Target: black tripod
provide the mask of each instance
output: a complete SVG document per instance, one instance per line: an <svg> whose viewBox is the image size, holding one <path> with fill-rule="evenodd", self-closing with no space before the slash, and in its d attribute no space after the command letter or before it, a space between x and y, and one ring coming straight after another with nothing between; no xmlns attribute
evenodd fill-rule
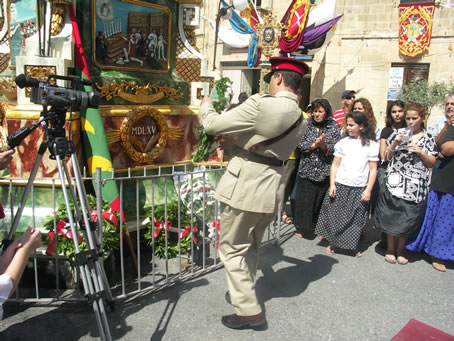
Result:
<svg viewBox="0 0 454 341"><path fill-rule="evenodd" d="M41 143L37 156L19 206L13 220L11 229L7 239L3 241L3 250L5 250L13 239L40 164L46 149L50 151L50 158L56 160L64 198L76 254L76 261L86 296L93 307L101 339L106 340L112 340L104 304L104 299L113 311L113 300L109 285L102 264L99 260L102 255L102 246L96 233L94 233L96 227L90 213L91 212L82 179L75 152L73 143L66 138L64 129L66 109L51 107L49 111L45 108L38 122L31 127L25 127L14 133L8 140L10 148L15 147L39 125L44 126L46 140ZM89 251L80 251L78 241L78 228L82 231ZM70 158L73 167L76 190L74 189L66 162ZM66 184L70 190L70 194L74 205L74 217L70 204L70 198L67 191ZM98 218L98 226L101 232L102 226L101 218ZM77 198L79 199L80 207L78 203Z"/></svg>

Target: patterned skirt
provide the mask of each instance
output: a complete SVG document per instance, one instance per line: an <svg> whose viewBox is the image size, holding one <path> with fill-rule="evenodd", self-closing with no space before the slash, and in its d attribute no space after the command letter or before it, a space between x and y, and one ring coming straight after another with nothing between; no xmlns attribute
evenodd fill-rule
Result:
<svg viewBox="0 0 454 341"><path fill-rule="evenodd" d="M427 201L425 200L419 203L412 202L392 196L385 183L381 187L374 217L375 223L375 227L383 232L393 236L412 238L416 237L421 227L424 217Z"/></svg>
<svg viewBox="0 0 454 341"><path fill-rule="evenodd" d="M360 200L365 187L352 187L336 183L336 194L335 198L329 198L329 190L325 195L316 228L315 233L326 239L332 247L350 250L357 250L362 231L367 221L369 202L362 203Z"/></svg>
<svg viewBox="0 0 454 341"><path fill-rule="evenodd" d="M426 213L422 227L416 239L409 241L406 246L408 250L417 252L424 251L428 254L434 257L446 260L454 260L454 195L447 193L442 193L433 190L429 192Z"/></svg>

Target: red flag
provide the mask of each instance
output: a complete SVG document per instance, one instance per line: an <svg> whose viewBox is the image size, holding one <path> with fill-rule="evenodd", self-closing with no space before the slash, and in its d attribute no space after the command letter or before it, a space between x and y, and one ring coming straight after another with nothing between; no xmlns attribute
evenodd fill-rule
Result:
<svg viewBox="0 0 454 341"><path fill-rule="evenodd" d="M307 20L310 4L310 0L293 0L291 4L287 10L281 21L287 28L283 33L279 44L282 52L290 53L296 51L299 47L304 35L304 30L306 26Z"/></svg>
<svg viewBox="0 0 454 341"><path fill-rule="evenodd" d="M241 17L243 17L248 25L255 31L253 32L258 32L255 28L256 25L261 22L259 14L258 14L254 5L251 1L248 7L242 11L240 13Z"/></svg>

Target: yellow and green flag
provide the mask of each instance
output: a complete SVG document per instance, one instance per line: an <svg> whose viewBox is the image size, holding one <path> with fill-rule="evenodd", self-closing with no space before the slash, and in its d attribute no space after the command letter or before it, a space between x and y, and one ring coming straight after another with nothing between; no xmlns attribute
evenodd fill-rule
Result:
<svg viewBox="0 0 454 341"><path fill-rule="evenodd" d="M112 176L112 165L102 118L98 109L88 108L80 111L82 136L84 148L87 158L87 162L89 174L93 175L98 167L102 169L102 179ZM74 11L73 5L69 5L70 16L72 24L75 53L75 64L83 79L91 80L87 62L85 56L80 34ZM120 199L117 185L115 181L107 181L103 188L103 199L109 202L111 211L120 212ZM86 91L93 91L92 86L84 86Z"/></svg>

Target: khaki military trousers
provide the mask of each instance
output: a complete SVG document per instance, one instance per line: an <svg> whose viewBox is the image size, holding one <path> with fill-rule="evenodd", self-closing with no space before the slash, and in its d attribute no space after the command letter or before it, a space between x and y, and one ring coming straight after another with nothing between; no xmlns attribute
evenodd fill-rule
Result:
<svg viewBox="0 0 454 341"><path fill-rule="evenodd" d="M266 228L274 218L275 214L270 214L256 213L235 209L223 203L221 211L220 256L225 268L231 301L237 315L246 316L257 314L261 312L261 308L257 300L255 289L255 282L258 263L258 251Z"/></svg>

